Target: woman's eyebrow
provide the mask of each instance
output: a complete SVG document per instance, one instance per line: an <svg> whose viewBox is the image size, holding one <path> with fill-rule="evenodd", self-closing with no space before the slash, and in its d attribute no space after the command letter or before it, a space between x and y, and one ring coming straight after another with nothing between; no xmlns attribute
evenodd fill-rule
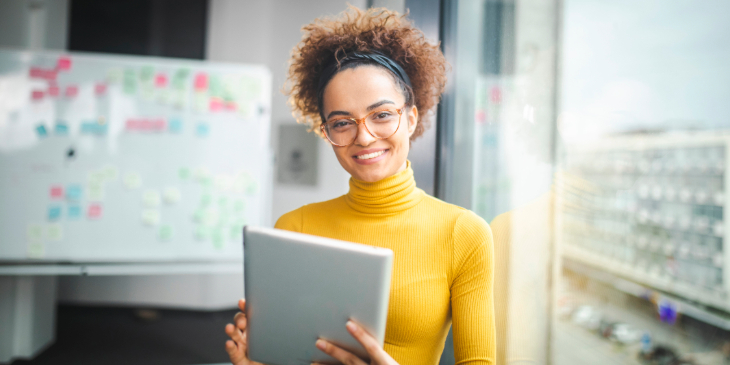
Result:
<svg viewBox="0 0 730 365"><path fill-rule="evenodd" d="M371 105L366 108L367 111L371 111L376 108L382 105L387 104L395 104L394 102L390 100L385 99L380 101L379 101ZM351 116L353 115L349 112L336 110L329 113L326 118L328 120L332 118L334 116L342 115L343 116Z"/></svg>

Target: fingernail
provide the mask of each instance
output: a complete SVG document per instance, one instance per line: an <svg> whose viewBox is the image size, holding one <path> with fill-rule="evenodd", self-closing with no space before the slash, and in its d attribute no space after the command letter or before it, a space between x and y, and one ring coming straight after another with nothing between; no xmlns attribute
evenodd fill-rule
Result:
<svg viewBox="0 0 730 365"><path fill-rule="evenodd" d="M355 330L356 332L357 326L352 321L348 321L346 325L347 329L354 332Z"/></svg>
<svg viewBox="0 0 730 365"><path fill-rule="evenodd" d="M317 340L316 343L316 347L321 350L325 350L326 349L326 345L325 341L321 340Z"/></svg>

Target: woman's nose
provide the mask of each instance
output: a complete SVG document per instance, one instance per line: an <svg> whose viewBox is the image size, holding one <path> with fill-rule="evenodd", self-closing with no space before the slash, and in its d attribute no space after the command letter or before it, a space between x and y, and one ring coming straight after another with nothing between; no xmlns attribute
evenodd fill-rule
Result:
<svg viewBox="0 0 730 365"><path fill-rule="evenodd" d="M355 144L359 145L364 147L369 145L376 141L377 139L373 137L367 129L365 123L358 123L358 133L355 142Z"/></svg>

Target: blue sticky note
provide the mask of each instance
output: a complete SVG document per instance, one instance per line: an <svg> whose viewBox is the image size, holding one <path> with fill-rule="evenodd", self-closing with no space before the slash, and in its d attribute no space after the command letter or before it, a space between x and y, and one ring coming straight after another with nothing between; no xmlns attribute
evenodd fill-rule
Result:
<svg viewBox="0 0 730 365"><path fill-rule="evenodd" d="M48 219L51 220L58 220L61 216L61 211L62 213L61 207L56 205L53 205L48 207Z"/></svg>
<svg viewBox="0 0 730 365"><path fill-rule="evenodd" d="M41 125L43 124L39 125L35 128L35 129L39 137L47 137L48 133L46 128L45 125Z"/></svg>
<svg viewBox="0 0 730 365"><path fill-rule="evenodd" d="M206 123L198 123L196 127L196 135L200 137L207 137L209 133L209 125Z"/></svg>
<svg viewBox="0 0 730 365"><path fill-rule="evenodd" d="M85 122L81 124L81 133L86 134L103 135L107 133L108 125L106 124L100 124L96 122Z"/></svg>
<svg viewBox="0 0 730 365"><path fill-rule="evenodd" d="M69 129L68 125L65 122L61 121L57 121L57 122L54 129L55 134L60 135L68 135Z"/></svg>
<svg viewBox="0 0 730 365"><path fill-rule="evenodd" d="M68 208L68 212L67 214L69 219L77 219L81 218L82 214L82 209L80 205L69 205Z"/></svg>
<svg viewBox="0 0 730 365"><path fill-rule="evenodd" d="M171 133L178 133L182 132L183 124L181 120L177 119L171 119L168 124L168 128Z"/></svg>
<svg viewBox="0 0 730 365"><path fill-rule="evenodd" d="M72 200L77 201L81 199L82 195L82 189L80 185L68 185L66 189L66 197L68 200Z"/></svg>

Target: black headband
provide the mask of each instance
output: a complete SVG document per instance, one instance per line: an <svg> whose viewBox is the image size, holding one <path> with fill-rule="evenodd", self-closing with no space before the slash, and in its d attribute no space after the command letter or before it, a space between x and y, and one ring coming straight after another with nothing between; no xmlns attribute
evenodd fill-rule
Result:
<svg viewBox="0 0 730 365"><path fill-rule="evenodd" d="M385 55L377 51L373 51L368 53L354 52L348 52L344 58L340 59L339 64L334 56L330 62L322 71L319 78L318 89L320 93L329 81L341 67L348 63L359 60L370 61L386 68L410 87L412 87L408 76L403 68L393 60Z"/></svg>

